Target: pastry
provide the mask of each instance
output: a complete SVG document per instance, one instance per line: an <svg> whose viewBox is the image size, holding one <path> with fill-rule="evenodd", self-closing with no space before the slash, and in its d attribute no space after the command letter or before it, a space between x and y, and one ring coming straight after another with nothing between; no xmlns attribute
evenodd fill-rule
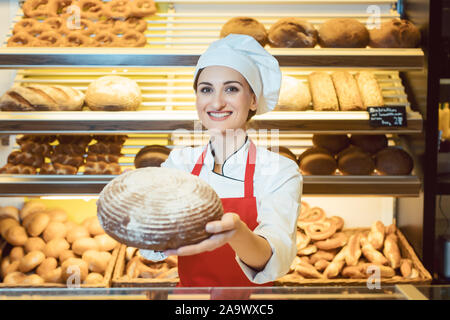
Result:
<svg viewBox="0 0 450 320"><path fill-rule="evenodd" d="M171 151L170 149L164 146L158 145L152 145L142 148L136 155L134 161L135 168L152 167L160 167L163 162L166 161Z"/></svg>
<svg viewBox="0 0 450 320"><path fill-rule="evenodd" d="M359 148L351 146L346 149L338 154L337 158L338 168L341 173L345 175L368 175L372 174L375 168L375 164L370 155Z"/></svg>
<svg viewBox="0 0 450 320"><path fill-rule="evenodd" d="M349 146L350 142L348 136L345 134L314 134L312 140L314 146L323 148L327 150L332 154L335 155Z"/></svg>
<svg viewBox="0 0 450 320"><path fill-rule="evenodd" d="M415 48L420 44L421 36L420 32L416 26L408 20L398 19L393 19L389 21L382 24L377 28L370 30L370 41L369 46L376 48Z"/></svg>
<svg viewBox="0 0 450 320"><path fill-rule="evenodd" d="M282 18L272 25L268 33L268 38L270 46L276 48L312 48L316 45L318 33L312 24L304 20L296 18Z"/></svg>
<svg viewBox="0 0 450 320"><path fill-rule="evenodd" d="M360 148L364 151L372 155L373 155L380 151L388 146L388 141L385 135L370 135L356 134L352 134L350 138L350 142L351 144Z"/></svg>
<svg viewBox="0 0 450 320"><path fill-rule="evenodd" d="M382 92L378 83L373 73L365 71L361 71L354 75L357 83L364 108L373 107L377 107L384 106L384 102Z"/></svg>
<svg viewBox="0 0 450 320"><path fill-rule="evenodd" d="M319 111L339 111L339 104L337 98L336 93L333 82L329 74L325 72L314 72L308 75L309 86L312 98L313 106L314 110Z"/></svg>
<svg viewBox="0 0 450 320"><path fill-rule="evenodd" d="M359 91L357 83L354 77L349 72L343 71L337 71L332 73L331 77L334 85L339 103L339 109L342 111L353 111L364 110L363 103Z"/></svg>
<svg viewBox="0 0 450 320"><path fill-rule="evenodd" d="M222 204L218 196L212 188L201 179L186 172L174 169L148 167L129 171L115 178L107 184L100 194L97 206L99 221L106 233L118 241L133 247L144 249L159 250L174 249L182 246L200 242L210 236L205 230L206 223L213 220L219 220L223 214Z"/></svg>
<svg viewBox="0 0 450 320"><path fill-rule="evenodd" d="M308 85L302 81L293 77L287 76L283 76L282 79L278 102L276 110L295 111L301 111L306 110L311 108L311 96Z"/></svg>
<svg viewBox="0 0 450 320"><path fill-rule="evenodd" d="M220 34L220 38L223 38L230 34L242 34L251 36L260 43L263 47L267 44L268 40L268 36L267 31L263 24L254 19L250 17L234 17L228 21L222 26Z"/></svg>
<svg viewBox="0 0 450 320"><path fill-rule="evenodd" d="M399 148L395 147L387 147L378 152L375 157L376 167L377 172L383 175L409 175L411 172L414 166L412 157L405 151Z"/></svg>
<svg viewBox="0 0 450 320"><path fill-rule="evenodd" d="M96 111L134 111L140 106L142 98L141 97L141 92L140 88L136 82L127 78L119 76L104 76L92 82L87 88L85 100L90 109Z"/></svg>
<svg viewBox="0 0 450 320"><path fill-rule="evenodd" d="M322 24L319 30L319 44L325 48L365 48L369 43L369 33L364 24L355 19L345 18L334 18L336 19L331 19Z"/></svg>

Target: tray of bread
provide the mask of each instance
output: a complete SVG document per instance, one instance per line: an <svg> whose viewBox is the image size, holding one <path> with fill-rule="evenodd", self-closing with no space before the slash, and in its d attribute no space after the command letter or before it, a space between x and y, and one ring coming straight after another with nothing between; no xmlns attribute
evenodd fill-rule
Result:
<svg viewBox="0 0 450 320"><path fill-rule="evenodd" d="M216 1L203 2L199 1L117 0L63 0L25 0L19 9L0 52L4 56L0 60L3 65L39 65L38 59L46 55L46 65L90 65L132 65L136 66L161 65L194 65L201 53L210 43L231 33L246 34L252 36L278 58L282 66L334 66L412 68L419 69L423 67L423 51L417 48L421 42L419 29L410 21L402 19L393 6L395 2L362 1L357 4L346 1L320 4L301 1L245 1L245 3ZM29 56L23 61L24 52Z"/></svg>
<svg viewBox="0 0 450 320"><path fill-rule="evenodd" d="M297 255L293 262L287 275L275 281L277 285L287 286L344 285L358 285L362 286L371 285L416 284L430 284L432 279L430 274L425 268L401 231L393 224L385 225L379 220L373 222L370 228L358 228L346 229L344 220L338 216L327 216L324 210L319 207L311 207L303 201L297 225Z"/></svg>
<svg viewBox="0 0 450 320"><path fill-rule="evenodd" d="M76 223L70 219L66 211L61 208L47 207L44 203L34 200L25 203L21 209L12 206L0 207L0 230L3 243L0 252L0 267L1 275L0 288L11 287L57 287L86 288L109 287L120 246L116 241L107 235L101 227L96 216L88 217L80 224Z"/></svg>

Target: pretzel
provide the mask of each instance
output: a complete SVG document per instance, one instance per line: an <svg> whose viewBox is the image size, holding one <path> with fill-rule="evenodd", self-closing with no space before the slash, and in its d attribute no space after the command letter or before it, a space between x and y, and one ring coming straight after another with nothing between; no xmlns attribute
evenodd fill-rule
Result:
<svg viewBox="0 0 450 320"><path fill-rule="evenodd" d="M398 239L396 235L394 234L389 234L385 239L383 252L385 256L389 261L392 268L395 269L399 268L401 264L401 257L400 250L397 243Z"/></svg>
<svg viewBox="0 0 450 320"><path fill-rule="evenodd" d="M375 221L372 225L370 231L368 235L368 240L375 249L378 250L382 248L384 242L385 228L384 224L380 221Z"/></svg>
<svg viewBox="0 0 450 320"><path fill-rule="evenodd" d="M104 15L109 18L120 19L125 19L129 17L131 13L131 8L128 2L129 1L121 0L111 0L111 1L105 4L104 7Z"/></svg>
<svg viewBox="0 0 450 320"><path fill-rule="evenodd" d="M102 1L98 0L78 0L76 3L77 6L80 7L81 14L81 18L85 19L98 20L104 13L105 4Z"/></svg>
<svg viewBox="0 0 450 320"><path fill-rule="evenodd" d="M65 26L66 24L66 20L60 17L49 17L42 22L42 24L47 30L52 31L59 32L57 33L63 34L67 33Z"/></svg>
<svg viewBox="0 0 450 320"><path fill-rule="evenodd" d="M23 12L25 17L35 18L40 17L49 16L49 13L51 16L50 7L52 1L50 0L26 0L22 7Z"/></svg>
<svg viewBox="0 0 450 320"><path fill-rule="evenodd" d="M108 163L118 163L119 159L119 157L118 155L106 154L88 154L86 158L86 161L93 162L97 162L102 161Z"/></svg>
<svg viewBox="0 0 450 320"><path fill-rule="evenodd" d="M30 18L23 18L15 24L12 33L15 34L21 32L27 32L28 34L29 30L31 30L37 28L39 25L40 27L40 22L38 20Z"/></svg>
<svg viewBox="0 0 450 320"><path fill-rule="evenodd" d="M344 233L340 232L333 234L330 238L323 240L315 242L315 244L319 249L324 250L329 250L336 249L342 247L347 244L347 237Z"/></svg>
<svg viewBox="0 0 450 320"><path fill-rule="evenodd" d="M356 266L361 255L362 254L360 244L361 235L362 235L359 231L358 233L351 235L348 242L348 250L345 259L347 265L350 266Z"/></svg>
<svg viewBox="0 0 450 320"><path fill-rule="evenodd" d="M1 168L0 169L0 173L11 174L36 174L36 169L33 167L21 164L16 165L10 164L12 163L7 163L6 165Z"/></svg>
<svg viewBox="0 0 450 320"><path fill-rule="evenodd" d="M85 148L83 145L73 144L59 144L54 147L54 153L57 154L63 154L75 156L79 155L83 155L85 152Z"/></svg>
<svg viewBox="0 0 450 320"><path fill-rule="evenodd" d="M103 31L99 33L94 37L94 46L101 47L121 47L120 40L116 35L109 31Z"/></svg>
<svg viewBox="0 0 450 320"><path fill-rule="evenodd" d="M155 14L157 10L156 7L154 0L134 0L132 1L131 2L131 15L135 17L146 17Z"/></svg>
<svg viewBox="0 0 450 320"><path fill-rule="evenodd" d="M71 25L70 29L65 23L63 26L64 30L63 32L67 35L71 32L75 31L79 31L82 35L89 36L95 33L96 33L96 25L91 21L92 20L84 19L83 18L79 20L79 26L75 25Z"/></svg>
<svg viewBox="0 0 450 320"><path fill-rule="evenodd" d="M321 208L317 207L314 207L309 209L302 219L299 219L297 224L301 229L305 229L308 225L319 222L323 221L326 217L325 213Z"/></svg>
<svg viewBox="0 0 450 320"><path fill-rule="evenodd" d="M121 144L111 143L107 143L99 142L88 146L88 153L93 154L107 154L120 155L122 146Z"/></svg>
<svg viewBox="0 0 450 320"><path fill-rule="evenodd" d="M84 174L90 175L93 174L117 175L121 173L121 168L119 164L115 163L108 163L101 161L99 162L87 162L86 161Z"/></svg>
<svg viewBox="0 0 450 320"><path fill-rule="evenodd" d="M309 236L310 236L312 240L316 241L323 240L330 238L336 231L336 229L335 225L328 221L321 221L323 222L319 222L307 225L305 229L305 233Z"/></svg>
<svg viewBox="0 0 450 320"><path fill-rule="evenodd" d="M123 22L122 23L128 28L142 33L146 31L147 29L147 24L146 20L140 18L134 17L129 17Z"/></svg>
<svg viewBox="0 0 450 320"><path fill-rule="evenodd" d="M47 174L68 175L73 175L77 173L78 169L78 168L69 165L65 165L57 163L52 164L48 163L45 163L40 169L39 174Z"/></svg>
<svg viewBox="0 0 450 320"><path fill-rule="evenodd" d="M7 161L9 163L14 165L18 165L20 164L37 168L41 166L44 162L44 159L42 155L30 154L32 153L17 151L13 151L13 152L9 154Z"/></svg>
<svg viewBox="0 0 450 320"><path fill-rule="evenodd" d="M147 42L146 38L143 33L133 30L129 30L125 33L124 33L120 40L120 44L126 47L143 47L145 46Z"/></svg>
<svg viewBox="0 0 450 320"><path fill-rule="evenodd" d="M62 46L69 47L89 47L93 45L93 42L91 38L85 35L80 31L72 31L68 32L65 38L64 45Z"/></svg>
<svg viewBox="0 0 450 320"><path fill-rule="evenodd" d="M104 19L106 20L101 20L95 23L96 29L96 33L100 33L104 31L111 32L116 22L116 20L112 19Z"/></svg>
<svg viewBox="0 0 450 320"><path fill-rule="evenodd" d="M50 157L53 164L57 163L65 165L68 165L79 168L84 162L84 158L81 156L72 156L64 154L56 154Z"/></svg>
<svg viewBox="0 0 450 320"><path fill-rule="evenodd" d="M62 46L64 41L60 33L53 31L47 31L41 33L33 44L33 46L38 47L58 47Z"/></svg>
<svg viewBox="0 0 450 320"><path fill-rule="evenodd" d="M7 44L8 47L24 47L31 46L34 44L35 40L31 35L26 32L18 32L9 38Z"/></svg>
<svg viewBox="0 0 450 320"><path fill-rule="evenodd" d="M53 149L49 144L33 142L31 141L25 143L21 145L21 151L33 154L41 155L46 157L50 157L52 153Z"/></svg>

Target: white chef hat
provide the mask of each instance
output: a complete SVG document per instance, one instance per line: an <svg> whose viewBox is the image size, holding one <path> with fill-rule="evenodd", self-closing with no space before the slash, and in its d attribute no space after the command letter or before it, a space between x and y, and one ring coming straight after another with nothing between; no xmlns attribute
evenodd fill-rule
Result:
<svg viewBox="0 0 450 320"><path fill-rule="evenodd" d="M257 114L261 114L273 110L277 104L281 82L281 73L278 62L273 56L269 53L251 36L238 34L231 34L226 37L212 43L209 47L200 57L197 64L194 75L194 80L196 83L199 70L209 66L224 66L229 67L241 73L253 90L257 99Z"/></svg>

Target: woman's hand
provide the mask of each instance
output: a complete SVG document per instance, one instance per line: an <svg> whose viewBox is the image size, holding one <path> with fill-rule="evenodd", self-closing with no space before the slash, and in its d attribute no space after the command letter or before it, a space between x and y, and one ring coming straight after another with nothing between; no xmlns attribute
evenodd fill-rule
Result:
<svg viewBox="0 0 450 320"><path fill-rule="evenodd" d="M197 244L184 246L177 249L164 251L165 255L176 255L181 256L198 254L203 252L215 250L217 248L229 242L240 230L243 224L239 216L235 213L230 212L223 215L221 220L213 221L207 223L205 228L208 233L212 233L213 235L207 239Z"/></svg>

